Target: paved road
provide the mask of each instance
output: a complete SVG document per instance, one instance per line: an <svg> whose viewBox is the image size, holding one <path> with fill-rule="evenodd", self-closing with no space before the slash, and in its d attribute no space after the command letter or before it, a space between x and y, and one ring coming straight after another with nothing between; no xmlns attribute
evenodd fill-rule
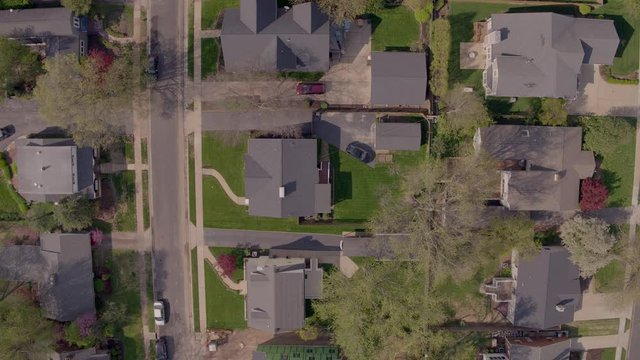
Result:
<svg viewBox="0 0 640 360"><path fill-rule="evenodd" d="M184 87L183 42L182 38L183 30L184 5L183 1L165 0L153 1L150 11L151 18L151 52L159 57L159 68L160 78L153 86L151 92L150 147L151 187L153 250L154 248L154 272L155 290L170 303L168 324L159 329L160 335L168 337L169 351L173 359L194 359L199 357L190 320L189 283L186 272L189 267L186 240L186 219L184 167L183 105L181 101Z"/></svg>
<svg viewBox="0 0 640 360"><path fill-rule="evenodd" d="M214 229L208 228L204 230L204 243L208 246L233 247L239 246L244 247L256 247L264 249L268 249L279 246L291 245L291 248L303 250L328 250L327 246L332 248L339 247L342 241L343 247L343 255L348 256L379 256L382 252L376 248L375 240L380 240L384 243L384 237L380 236L375 239L371 238L344 238L338 235L293 233L287 232L253 231L249 230L236 230Z"/></svg>

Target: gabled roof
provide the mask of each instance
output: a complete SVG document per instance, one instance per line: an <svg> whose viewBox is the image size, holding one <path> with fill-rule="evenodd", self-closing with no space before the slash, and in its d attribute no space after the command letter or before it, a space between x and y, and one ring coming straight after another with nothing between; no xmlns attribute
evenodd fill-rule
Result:
<svg viewBox="0 0 640 360"><path fill-rule="evenodd" d="M276 217L282 218L296 216L308 216L321 212L329 212L331 208L324 208L330 201L331 193L322 189L327 187L319 183L319 175L317 165L317 147L315 139L249 139L248 152L245 158L245 189L246 197L249 201L249 215Z"/></svg>
<svg viewBox="0 0 640 360"><path fill-rule="evenodd" d="M573 321L575 311L580 309L582 305L582 295L579 277L579 269L569 258L569 252L562 246L551 246L542 248L541 253L532 259L520 259L517 269L517 283L515 291L516 296L513 323L517 326L538 329L547 329Z"/></svg>
<svg viewBox="0 0 640 360"><path fill-rule="evenodd" d="M545 338L543 339L536 338L538 339L524 339L520 340L508 339L509 343L508 347L511 359L524 360L570 360L570 353L571 341L568 339L554 339L550 340Z"/></svg>
<svg viewBox="0 0 640 360"><path fill-rule="evenodd" d="M427 88L427 74L426 57L425 53L397 52L371 52L371 104L396 105L406 105L421 106L425 103Z"/></svg>
<svg viewBox="0 0 640 360"><path fill-rule="evenodd" d="M377 150L419 150L421 143L421 124L417 122L410 123L392 122L385 122L376 124L376 139L375 146Z"/></svg>
<svg viewBox="0 0 640 360"><path fill-rule="evenodd" d="M94 174L93 169L93 151L90 147L78 148L71 139L17 139L16 144L16 161L18 170L17 179L17 189L25 199L32 201L57 201L67 196L81 192L86 188L93 189Z"/></svg>
<svg viewBox="0 0 640 360"><path fill-rule="evenodd" d="M7 279L37 282L39 286L39 297L41 309L46 317L60 321L72 321L85 313L95 313L95 304L93 284L92 258L89 234L49 233L40 235L40 246L10 246L0 249L0 276Z"/></svg>
<svg viewBox="0 0 640 360"><path fill-rule="evenodd" d="M524 126L517 125L496 125L485 128L478 129L474 143L476 150L482 149L499 162L520 161L525 164L524 169L503 169L503 179L508 186L508 197L502 199L505 206L512 210L542 210L553 211L572 210L578 208L580 180L592 176L595 169L595 159L592 151L582 151L582 129L577 127Z"/></svg>
<svg viewBox="0 0 640 360"><path fill-rule="evenodd" d="M577 78L582 64L612 64L619 40L612 20L578 18L552 13L510 13L506 14L492 14L487 36L490 40L492 66L487 67L486 74L496 96L575 97L577 93Z"/></svg>

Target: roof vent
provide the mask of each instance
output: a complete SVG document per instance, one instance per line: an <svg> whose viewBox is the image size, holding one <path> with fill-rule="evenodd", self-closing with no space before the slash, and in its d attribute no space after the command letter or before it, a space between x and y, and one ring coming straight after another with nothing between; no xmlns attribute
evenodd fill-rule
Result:
<svg viewBox="0 0 640 360"><path fill-rule="evenodd" d="M554 181L556 181L556 182L560 180L561 177L559 172L555 172L557 173L554 173Z"/></svg>
<svg viewBox="0 0 640 360"><path fill-rule="evenodd" d="M565 306L561 304L559 304L555 306L555 308L558 312L562 312L561 313L565 311Z"/></svg>
<svg viewBox="0 0 640 360"><path fill-rule="evenodd" d="M41 155L43 153L41 152L43 151L40 150L36 151L37 156L38 155Z"/></svg>
<svg viewBox="0 0 640 360"><path fill-rule="evenodd" d="M286 11L290 10L290 6L285 6L283 7L285 11Z"/></svg>
<svg viewBox="0 0 640 360"><path fill-rule="evenodd" d="M286 187L283 186L279 187L279 196L280 198L284 198L285 196L285 188Z"/></svg>
<svg viewBox="0 0 640 360"><path fill-rule="evenodd" d="M55 274L51 274L49 277L49 283L50 285L54 285L55 283Z"/></svg>

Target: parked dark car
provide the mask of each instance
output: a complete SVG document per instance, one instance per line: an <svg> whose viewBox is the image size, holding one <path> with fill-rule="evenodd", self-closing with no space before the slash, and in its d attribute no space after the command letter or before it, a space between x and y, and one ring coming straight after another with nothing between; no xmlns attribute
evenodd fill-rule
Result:
<svg viewBox="0 0 640 360"><path fill-rule="evenodd" d="M323 94L325 93L325 84L322 82L299 82L296 88L297 95Z"/></svg>
<svg viewBox="0 0 640 360"><path fill-rule="evenodd" d="M365 163L369 163L374 159L375 153L371 147L363 143L359 142L353 142L349 144L346 149L346 152L359 160Z"/></svg>
<svg viewBox="0 0 640 360"><path fill-rule="evenodd" d="M157 57L153 56L149 56L148 62L148 66L146 71L149 76L154 80L158 80L158 61Z"/></svg>
<svg viewBox="0 0 640 360"><path fill-rule="evenodd" d="M160 337L160 338L156 340L156 360L168 360L169 358L168 350L167 345L167 341L165 337Z"/></svg>
<svg viewBox="0 0 640 360"><path fill-rule="evenodd" d="M3 140L11 136L15 133L15 128L13 125L9 125L2 128L0 128L0 140Z"/></svg>

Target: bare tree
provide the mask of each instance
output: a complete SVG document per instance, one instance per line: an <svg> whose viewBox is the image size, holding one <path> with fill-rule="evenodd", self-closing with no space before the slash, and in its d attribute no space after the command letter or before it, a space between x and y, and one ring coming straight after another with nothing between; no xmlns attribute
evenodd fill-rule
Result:
<svg viewBox="0 0 640 360"><path fill-rule="evenodd" d="M571 254L571 260L578 266L583 277L588 277L594 275L598 270L611 262L615 257L612 250L617 240L616 236L612 233L609 224L600 219L592 218L586 218L579 215L564 222L560 228L560 236L564 245L565 245Z"/></svg>

